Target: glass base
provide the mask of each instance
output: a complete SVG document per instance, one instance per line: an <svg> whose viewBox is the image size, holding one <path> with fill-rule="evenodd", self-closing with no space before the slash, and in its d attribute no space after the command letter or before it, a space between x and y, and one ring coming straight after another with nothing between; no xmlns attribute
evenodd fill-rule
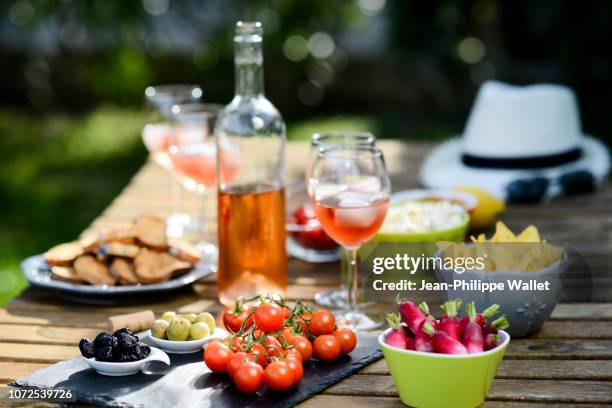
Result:
<svg viewBox="0 0 612 408"><path fill-rule="evenodd" d="M347 291L344 287L340 289L332 290L324 292L320 292L315 294L314 299L317 304L328 308L332 308L347 309L347 298L348 296Z"/></svg>
<svg viewBox="0 0 612 408"><path fill-rule="evenodd" d="M182 213L171 213L166 219L166 232L169 237L175 238L179 238L183 236L185 230L192 222L191 218L188 214Z"/></svg>
<svg viewBox="0 0 612 408"><path fill-rule="evenodd" d="M348 327L354 330L372 330L381 327L384 323L377 321L373 320L365 314L361 312L345 312L339 311L334 313L334 317L335 315L337 325L341 327Z"/></svg>

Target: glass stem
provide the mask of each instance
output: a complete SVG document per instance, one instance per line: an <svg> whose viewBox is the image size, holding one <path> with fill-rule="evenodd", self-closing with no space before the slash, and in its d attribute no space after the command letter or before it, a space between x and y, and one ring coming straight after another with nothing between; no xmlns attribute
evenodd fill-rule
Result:
<svg viewBox="0 0 612 408"><path fill-rule="evenodd" d="M347 256L347 263L346 261L347 268L346 275L347 283L346 287L347 291L347 304L349 312L357 312L357 307L360 283L359 280L358 253L359 247L354 247L350 248L345 248Z"/></svg>

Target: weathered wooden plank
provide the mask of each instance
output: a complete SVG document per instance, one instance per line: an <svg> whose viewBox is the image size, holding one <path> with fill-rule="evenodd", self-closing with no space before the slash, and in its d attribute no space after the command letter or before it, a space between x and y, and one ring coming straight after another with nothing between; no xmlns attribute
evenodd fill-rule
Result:
<svg viewBox="0 0 612 408"><path fill-rule="evenodd" d="M612 303L562 303L557 305L551 316L552 319L563 320L612 320Z"/></svg>
<svg viewBox="0 0 612 408"><path fill-rule="evenodd" d="M363 408L404 408L405 407L398 398L393 397L355 396L317 395L309 399L298 405L301 408L338 408L342 407ZM487 401L479 407L482 408L550 408L559 406L563 408L594 408L593 404L557 404L545 403L523 402L499 401ZM612 405L603 405L598 404L595 406L599 408L606 407L612 407Z"/></svg>
<svg viewBox="0 0 612 408"><path fill-rule="evenodd" d="M5 382L7 383L19 378L26 376L40 369L44 368L48 366L47 364L28 363L6 362L0 362L0 382Z"/></svg>
<svg viewBox="0 0 612 408"><path fill-rule="evenodd" d="M510 360L506 359L501 362L496 374L496 378L507 379L532 379L601 380L612 381L612 360ZM362 369L359 374L390 375L389 370L384 358Z"/></svg>
<svg viewBox="0 0 612 408"><path fill-rule="evenodd" d="M0 323L20 324L39 325L49 325L69 327L102 328L106 328L106 318L104 314L94 315L88 315L85 320L84 315L78 312L63 312L61 313L49 311L44 311L34 314L15 314L7 312L6 309L0 309Z"/></svg>
<svg viewBox="0 0 612 408"><path fill-rule="evenodd" d="M0 341L9 342L35 344L41 345L50 344L76 346L81 338L86 337L93 339L100 331L100 329L94 328L72 328L47 326L14 325L8 324L0 324Z"/></svg>
<svg viewBox="0 0 612 408"><path fill-rule="evenodd" d="M525 401L544 402L593 403L612 403L612 382L596 381L580 381L558 380L553 381L541 380L529 380L495 379L492 384L488 397L491 400ZM363 375L355 375L345 379L324 392L326 394L335 395L394 396L398 396L391 376Z"/></svg>
<svg viewBox="0 0 612 408"><path fill-rule="evenodd" d="M51 363L69 359L74 357L79 354L78 348L75 346L51 345L41 345L17 343L0 342L0 361L11 362Z"/></svg>
<svg viewBox="0 0 612 408"><path fill-rule="evenodd" d="M578 339L608 339L612 338L612 323L607 321L547 321L539 331L532 336L532 338L563 338L567 339L571 338Z"/></svg>
<svg viewBox="0 0 612 408"><path fill-rule="evenodd" d="M527 359L531 360L546 359L581 359L585 360L594 359L612 359L612 340L585 340L563 339L515 339L510 342L506 351L505 357L513 359Z"/></svg>

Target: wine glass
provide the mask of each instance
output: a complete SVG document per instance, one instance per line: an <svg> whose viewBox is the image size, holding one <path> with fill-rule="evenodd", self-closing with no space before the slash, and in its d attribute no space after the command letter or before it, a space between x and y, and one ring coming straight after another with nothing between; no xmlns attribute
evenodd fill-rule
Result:
<svg viewBox="0 0 612 408"><path fill-rule="evenodd" d="M168 236L181 237L185 228L191 223L191 218L182 211L182 191L173 174L172 162L168 154L168 150L172 136L172 128L170 123L172 106L187 103L199 101L202 95L202 90L198 85L178 84L170 85L150 86L145 89L145 124L142 134L142 139L153 160L166 170L170 172L172 192L172 212L166 219Z"/></svg>
<svg viewBox="0 0 612 408"><path fill-rule="evenodd" d="M360 246L372 238L383 223L387 212L391 187L382 151L376 147L366 146L340 147L321 148L314 157L306 178L308 194L316 214L326 233L347 251L346 274L347 280L348 310L339 312L337 317L340 324L356 329L367 330L377 327L379 323L373 321L358 309L358 299L360 292L360 282L357 256Z"/></svg>
<svg viewBox="0 0 612 408"><path fill-rule="evenodd" d="M344 131L336 132L316 133L312 135L311 146L311 159L316 155L319 150L334 147L376 146L376 139L374 135L368 132ZM316 293L314 297L316 303L325 307L346 309L348 305L347 296L346 276L344 274L344 268L341 268L340 277L340 288ZM346 253L343 249L341 257L345 262L347 258ZM311 165L312 159L309 163Z"/></svg>
<svg viewBox="0 0 612 408"><path fill-rule="evenodd" d="M214 129L216 121L223 108L223 105L192 103L193 104L173 105L172 110L172 120L173 136L168 152L175 173L185 189L199 195L201 203L199 226L202 236L205 236L206 230L205 218L206 214L206 194L208 190L216 186L217 149L215 144ZM216 259L218 251L216 245L203 240L196 245L205 257L213 261ZM223 166L223 171L230 177L238 170L238 161L226 161Z"/></svg>

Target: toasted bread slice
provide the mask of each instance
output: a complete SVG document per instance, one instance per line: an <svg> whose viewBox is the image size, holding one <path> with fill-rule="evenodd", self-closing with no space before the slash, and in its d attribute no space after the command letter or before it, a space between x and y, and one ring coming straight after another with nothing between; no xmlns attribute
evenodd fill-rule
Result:
<svg viewBox="0 0 612 408"><path fill-rule="evenodd" d="M111 242L102 245L98 248L98 252L104 255L111 256L116 256L120 257L133 258L137 256L141 248L136 245L120 243L121 242Z"/></svg>
<svg viewBox="0 0 612 408"><path fill-rule="evenodd" d="M79 239L80 244L81 244L86 252L94 252L102 245L108 243L113 242L128 244L133 244L135 241L135 232L133 228L129 227L130 228L115 228L96 233L89 233Z"/></svg>
<svg viewBox="0 0 612 408"><path fill-rule="evenodd" d="M152 248L161 250L167 248L166 229L165 221L161 217L150 215L138 216L134 221L134 232L135 230L137 240L144 245Z"/></svg>
<svg viewBox="0 0 612 408"><path fill-rule="evenodd" d="M85 281L93 285L113 285L116 283L116 279L111 275L109 269L104 263L99 261L92 255L81 255L74 261L74 270L79 277Z"/></svg>
<svg viewBox="0 0 612 408"><path fill-rule="evenodd" d="M132 285L140 283L135 273L133 264L125 259L121 258L115 258L110 266L110 270L113 275L118 279L120 284L125 285Z"/></svg>
<svg viewBox="0 0 612 408"><path fill-rule="evenodd" d="M51 275L52 279L70 283L77 284L82 284L84 281L77 275L75 271L72 267L58 266L53 266L51 269Z"/></svg>
<svg viewBox="0 0 612 408"><path fill-rule="evenodd" d="M77 242L70 242L57 245L48 250L44 255L44 260L51 266L69 266L71 262L75 260L79 256L84 254L84 250L82 246Z"/></svg>
<svg viewBox="0 0 612 408"><path fill-rule="evenodd" d="M191 264L187 262L182 261L166 252L160 252L146 248L142 248L134 261L135 268L135 272L140 281L144 283L158 283L170 279L173 273L191 268Z"/></svg>
<svg viewBox="0 0 612 408"><path fill-rule="evenodd" d="M202 256L200 251L193 245L185 241L177 239L168 239L169 248L169 253L174 256L181 260L186 261L191 263L195 263L199 262Z"/></svg>

